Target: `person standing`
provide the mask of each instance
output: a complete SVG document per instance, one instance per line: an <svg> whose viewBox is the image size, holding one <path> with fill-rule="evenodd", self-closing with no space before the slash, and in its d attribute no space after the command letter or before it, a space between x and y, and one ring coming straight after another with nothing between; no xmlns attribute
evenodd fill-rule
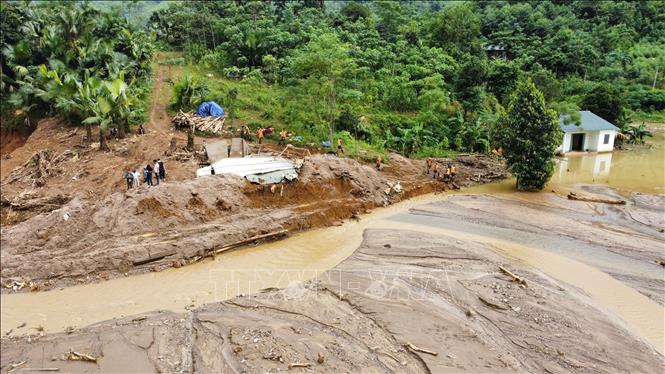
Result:
<svg viewBox="0 0 665 374"><path fill-rule="evenodd" d="M140 187L139 186L140 177L138 172L137 172L135 168L132 172L133 178L133 186L136 188Z"/></svg>
<svg viewBox="0 0 665 374"><path fill-rule="evenodd" d="M376 167L377 171L379 171L381 170L382 162L382 157L379 155L377 155L376 160Z"/></svg>
<svg viewBox="0 0 665 374"><path fill-rule="evenodd" d="M160 181L160 173L159 164L156 159L154 161L153 159L154 165L153 169L155 176L156 180L156 184L154 185L159 185Z"/></svg>
<svg viewBox="0 0 665 374"><path fill-rule="evenodd" d="M432 167L433 160L431 158L427 158L426 161L426 174L429 174Z"/></svg>
<svg viewBox="0 0 665 374"><path fill-rule="evenodd" d="M284 145L286 140L287 134L286 130L282 129L279 134L279 138L280 137L278 145Z"/></svg>
<svg viewBox="0 0 665 374"><path fill-rule="evenodd" d="M451 166L449 163L445 169L445 171L443 177L443 181L445 182L449 182L451 178Z"/></svg>
<svg viewBox="0 0 665 374"><path fill-rule="evenodd" d="M456 174L456 166L453 164L451 164L450 167L450 178L451 182L454 182Z"/></svg>
<svg viewBox="0 0 665 374"><path fill-rule="evenodd" d="M163 181L165 178L166 172L164 166L164 162L159 158L158 157L157 162L159 166L159 179Z"/></svg>
<svg viewBox="0 0 665 374"><path fill-rule="evenodd" d="M340 152L342 154L344 154L344 150L342 145L343 143L341 138L340 137L337 141L337 152L336 152L339 157Z"/></svg>
<svg viewBox="0 0 665 374"><path fill-rule="evenodd" d="M439 164L437 162L433 162L432 167L433 175L433 179L437 179L439 172Z"/></svg>
<svg viewBox="0 0 665 374"><path fill-rule="evenodd" d="M262 144L262 143L264 136L264 129L259 127L259 128L256 129L256 132L258 140L258 144Z"/></svg>
<svg viewBox="0 0 665 374"><path fill-rule="evenodd" d="M126 180L127 186L127 190L131 189L133 187L134 183L134 177L132 172L130 171L126 171L124 175L124 177Z"/></svg>
<svg viewBox="0 0 665 374"><path fill-rule="evenodd" d="M146 178L146 182L148 186L152 186L152 178L153 168L149 165L151 164L147 164L144 170L144 171Z"/></svg>

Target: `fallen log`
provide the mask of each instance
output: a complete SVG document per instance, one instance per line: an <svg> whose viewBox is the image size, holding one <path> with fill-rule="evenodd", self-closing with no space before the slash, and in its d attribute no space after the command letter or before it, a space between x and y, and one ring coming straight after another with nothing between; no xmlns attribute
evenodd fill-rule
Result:
<svg viewBox="0 0 665 374"><path fill-rule="evenodd" d="M192 257L190 262L196 262L206 257L214 256L215 255L235 248L255 242L259 240L277 237L282 236L287 234L289 230L288 229L284 229L275 232L259 235L246 239L236 242L225 245L216 249L213 249L204 255Z"/></svg>
<svg viewBox="0 0 665 374"><path fill-rule="evenodd" d="M71 361L83 361L96 363L97 362L97 358L87 354L81 353L74 351L70 351L65 355L65 359Z"/></svg>
<svg viewBox="0 0 665 374"><path fill-rule="evenodd" d="M134 266L142 265L148 263L149 263L160 260L168 256L170 256L175 254L178 252L175 250L169 250L161 252L160 252L148 257L144 259L137 260L132 262Z"/></svg>
<svg viewBox="0 0 665 374"><path fill-rule="evenodd" d="M481 296L478 296L479 300L485 304L486 305L493 308L501 310L507 310L508 308L494 303L489 301Z"/></svg>
<svg viewBox="0 0 665 374"><path fill-rule="evenodd" d="M21 366L27 363L27 361L22 361L18 363L11 364L7 373L10 373L14 371Z"/></svg>
<svg viewBox="0 0 665 374"><path fill-rule="evenodd" d="M311 366L311 364L309 363L305 363L293 362L295 363L290 363L288 366L289 369L301 367L302 368L307 368Z"/></svg>
<svg viewBox="0 0 665 374"><path fill-rule="evenodd" d="M516 275L505 268L501 266L499 266L500 271L505 274L511 277L515 281L524 285L525 286L527 286L527 281L524 279Z"/></svg>
<svg viewBox="0 0 665 374"><path fill-rule="evenodd" d="M407 343L406 346L408 348L415 352L420 352L429 354L434 356L438 356L438 353L433 351L432 351L422 348L416 346L411 343Z"/></svg>
<svg viewBox="0 0 665 374"><path fill-rule="evenodd" d="M566 197L570 200L574 200L588 202L593 202L610 204L623 205L627 204L625 200L621 200L609 199L591 196L583 195L578 195L574 192L570 192Z"/></svg>

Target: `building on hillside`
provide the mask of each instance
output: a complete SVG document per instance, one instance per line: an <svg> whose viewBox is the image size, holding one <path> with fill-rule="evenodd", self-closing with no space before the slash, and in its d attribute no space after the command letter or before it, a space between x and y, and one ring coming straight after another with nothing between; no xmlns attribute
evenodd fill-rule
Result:
<svg viewBox="0 0 665 374"><path fill-rule="evenodd" d="M580 111L580 124L566 124L562 115L559 120L562 131L564 132L562 145L557 149L557 153L580 152L608 152L613 150L615 137L619 128L593 113L589 111Z"/></svg>
<svg viewBox="0 0 665 374"><path fill-rule="evenodd" d="M498 44L494 45L495 44L490 44L485 46L485 49L487 57L491 59L494 58L503 58L508 59L508 57L507 48L503 45Z"/></svg>

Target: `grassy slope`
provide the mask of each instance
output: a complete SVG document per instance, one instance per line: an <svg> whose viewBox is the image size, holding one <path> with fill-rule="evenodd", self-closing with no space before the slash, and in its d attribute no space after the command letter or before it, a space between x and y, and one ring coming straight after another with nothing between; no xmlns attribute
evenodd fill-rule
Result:
<svg viewBox="0 0 665 374"><path fill-rule="evenodd" d="M222 73L214 69L207 68L201 65L182 64L176 63L170 67L174 72L173 76L175 81L188 74L206 82L210 90L205 100L213 100L222 105L229 116L226 123L235 128L239 128L246 124L252 131L259 126L263 127L272 126L279 132L282 128L302 136L305 140L295 145L314 147L320 147L320 141L328 138L323 134L314 134L305 126L293 123L287 120L288 116L282 103L288 100L287 88L253 81L249 79L239 80L224 78ZM348 153L359 158L367 160L374 160L378 154L386 161L388 152L379 144L369 144L363 141L357 141L345 131L335 133L335 139L342 138ZM233 87L239 92L235 103L231 104L228 99L227 94ZM277 141L276 136L267 141ZM157 60L164 63L170 59ZM303 110L307 110L305 103L303 103ZM400 114L406 116L412 116L412 114ZM171 111L172 115L176 111Z"/></svg>

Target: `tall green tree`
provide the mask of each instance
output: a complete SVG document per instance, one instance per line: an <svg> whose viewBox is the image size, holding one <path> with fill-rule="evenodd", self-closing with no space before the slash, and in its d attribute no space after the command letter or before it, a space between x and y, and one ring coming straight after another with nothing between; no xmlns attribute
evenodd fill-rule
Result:
<svg viewBox="0 0 665 374"><path fill-rule="evenodd" d="M333 34L324 34L313 39L301 50L294 56L293 66L296 73L303 81L304 85L311 88L310 94L314 99L323 100L325 109L324 120L328 126L330 141L332 142L335 130L335 121L337 117L338 93L342 90L344 73L353 69L354 64L349 55L349 46L343 43Z"/></svg>
<svg viewBox="0 0 665 374"><path fill-rule="evenodd" d="M580 107L584 110L588 110L619 127L623 127L626 123L623 123L624 101L623 95L621 93L617 88L606 84L600 84L584 96Z"/></svg>
<svg viewBox="0 0 665 374"><path fill-rule="evenodd" d="M480 54L480 20L478 15L469 3L459 3L446 6L441 12L436 14L430 26L430 34L433 45L441 47L448 53L456 57L460 57L465 53L476 54Z"/></svg>
<svg viewBox="0 0 665 374"><path fill-rule="evenodd" d="M562 139L562 134L554 111L547 108L543 95L536 87L532 80L528 78L519 82L516 89L511 98L507 113L504 113L499 121L499 130L496 134L495 142L503 147L506 160L510 170L517 180L516 184L518 189L526 191L541 190L552 175L554 168L552 159Z"/></svg>

